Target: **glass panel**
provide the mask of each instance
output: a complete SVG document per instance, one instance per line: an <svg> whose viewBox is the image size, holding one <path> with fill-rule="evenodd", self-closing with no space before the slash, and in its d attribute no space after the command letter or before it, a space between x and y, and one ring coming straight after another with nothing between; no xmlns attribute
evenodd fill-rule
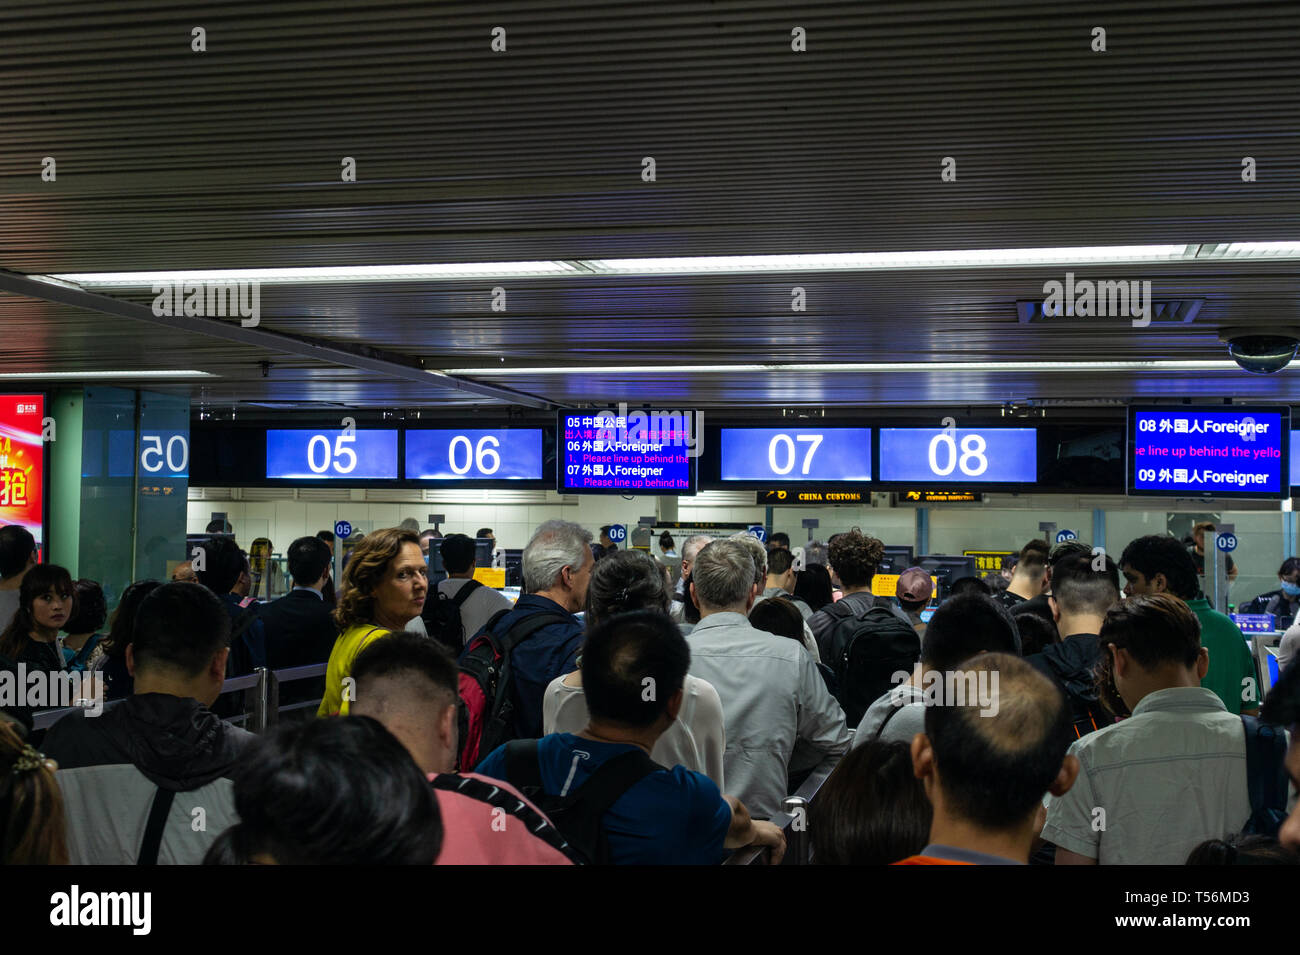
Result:
<svg viewBox="0 0 1300 955"><path fill-rule="evenodd" d="M81 519L78 568L81 576L101 583L110 610L115 608L125 587L133 580L133 557L132 534L135 498L134 469L135 393L129 389L86 388L83 409L83 476L81 484Z"/></svg>
<svg viewBox="0 0 1300 955"><path fill-rule="evenodd" d="M185 538L189 456L189 398L141 392L139 435L134 463L138 471L138 494L136 506L135 578L169 580L177 564L187 559Z"/></svg>

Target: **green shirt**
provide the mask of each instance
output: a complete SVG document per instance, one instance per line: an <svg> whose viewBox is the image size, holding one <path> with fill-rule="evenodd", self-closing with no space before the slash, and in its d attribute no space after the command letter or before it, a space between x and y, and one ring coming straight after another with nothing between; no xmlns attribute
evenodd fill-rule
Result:
<svg viewBox="0 0 1300 955"><path fill-rule="evenodd" d="M1211 690L1222 700L1229 713L1239 715L1244 705L1247 710L1258 706L1258 693L1254 663L1249 646L1240 630L1227 616L1212 609L1205 597L1188 600L1187 605L1197 617L1201 626L1201 643L1209 652L1209 668L1200 686ZM1242 704L1247 678L1254 689L1251 700Z"/></svg>

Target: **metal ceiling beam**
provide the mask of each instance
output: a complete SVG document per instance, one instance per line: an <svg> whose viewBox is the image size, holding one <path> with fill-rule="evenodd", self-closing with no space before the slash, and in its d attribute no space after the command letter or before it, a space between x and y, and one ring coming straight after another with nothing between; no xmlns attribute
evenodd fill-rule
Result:
<svg viewBox="0 0 1300 955"><path fill-rule="evenodd" d="M425 370L419 362L388 352L363 346L349 347L334 343L326 344L313 339L254 328L244 328L236 321L188 316L155 316L150 307L89 291L72 283L0 269L0 290L30 298L76 307L176 330L182 330L229 341L423 384L434 384L525 407L552 410L558 406L548 400L500 386L481 383L436 371Z"/></svg>

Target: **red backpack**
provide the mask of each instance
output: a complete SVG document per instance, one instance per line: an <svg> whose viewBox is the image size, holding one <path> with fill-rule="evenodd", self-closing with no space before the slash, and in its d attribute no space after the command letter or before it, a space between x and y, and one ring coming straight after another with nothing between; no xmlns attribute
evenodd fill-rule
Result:
<svg viewBox="0 0 1300 955"><path fill-rule="evenodd" d="M514 648L540 629L554 623L573 624L573 615L543 611L523 617L515 622L499 637L495 632L496 625L512 610L501 610L491 618L480 632L471 639L460 659L459 690L461 704L458 712L460 748L459 769L463 772L469 771L500 745L514 738L515 707L512 680L511 653Z"/></svg>

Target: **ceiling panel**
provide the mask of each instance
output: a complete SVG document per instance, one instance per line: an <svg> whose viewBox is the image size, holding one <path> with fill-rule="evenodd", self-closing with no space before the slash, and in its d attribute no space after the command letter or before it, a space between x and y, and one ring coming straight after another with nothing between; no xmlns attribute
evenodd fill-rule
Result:
<svg viewBox="0 0 1300 955"><path fill-rule="evenodd" d="M1300 219L1300 58L1295 51L1300 9L1294 3L776 3L300 3L51 2L0 9L0 268L22 273L593 258L1295 240ZM962 269L857 273L264 286L261 330L350 349L378 349L393 360L432 369L494 368L483 380L559 404L621 398L712 405L878 404L1189 395L1290 399L1291 375L974 373L853 374L808 372L537 375L536 367L971 360L1223 358L1219 327L1299 325L1293 263L1210 262L1075 271L1081 276L1151 280L1154 298L1203 298L1197 321L1185 327L1136 329L1114 320L1018 324L1015 305L1065 269ZM319 402L374 409L510 403L326 361L0 292L0 373L197 367L218 377L182 386L202 403ZM508 52L492 53L489 30L505 26ZM789 50L793 26L807 28L807 53ZM358 182L339 181L342 157L356 158ZM807 311L790 312L791 286L807 289ZM507 287L507 311L491 311L489 289ZM207 29L207 52L191 52L190 29ZM957 181L940 180L942 157L956 159ZM1243 156L1257 160L1257 181L1241 181ZM1107 52L1090 50L1093 28L1107 30ZM41 180L44 156L57 159L57 181ZM642 181L642 158L656 159L656 182ZM148 305L146 292L114 291L115 297Z"/></svg>

